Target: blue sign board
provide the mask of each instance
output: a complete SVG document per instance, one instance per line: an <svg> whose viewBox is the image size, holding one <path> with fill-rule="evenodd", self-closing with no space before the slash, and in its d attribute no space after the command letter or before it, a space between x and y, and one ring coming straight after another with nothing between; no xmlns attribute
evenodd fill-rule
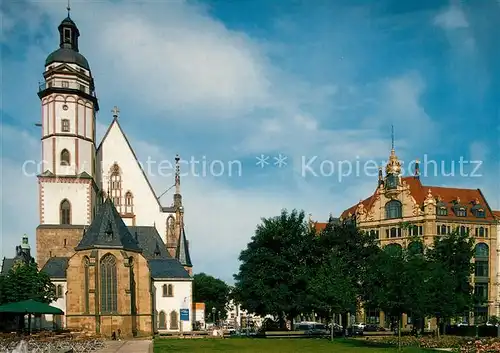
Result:
<svg viewBox="0 0 500 353"><path fill-rule="evenodd" d="M189 321L189 309L180 309L180 320L183 321Z"/></svg>

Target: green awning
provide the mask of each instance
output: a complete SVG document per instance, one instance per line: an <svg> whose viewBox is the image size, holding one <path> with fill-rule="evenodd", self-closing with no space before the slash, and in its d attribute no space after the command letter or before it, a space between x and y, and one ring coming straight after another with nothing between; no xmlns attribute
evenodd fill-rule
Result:
<svg viewBox="0 0 500 353"><path fill-rule="evenodd" d="M16 302L12 303L8 303L0 306L0 312L7 313L15 313L22 314L20 313L33 314L46 314L63 315L64 313L61 309L33 300L28 300L24 301Z"/></svg>

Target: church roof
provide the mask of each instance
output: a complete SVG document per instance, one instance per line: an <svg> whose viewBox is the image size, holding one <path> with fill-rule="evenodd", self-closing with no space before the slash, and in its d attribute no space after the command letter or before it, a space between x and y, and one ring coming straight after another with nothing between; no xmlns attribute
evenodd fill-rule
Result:
<svg viewBox="0 0 500 353"><path fill-rule="evenodd" d="M191 257L190 256L188 244L186 237L185 231L183 226L182 231L176 251L176 259L184 266L192 267Z"/></svg>
<svg viewBox="0 0 500 353"><path fill-rule="evenodd" d="M15 259L13 258L5 258L5 256L2 262L2 266L1 270L0 275L6 275L13 266L15 261Z"/></svg>
<svg viewBox="0 0 500 353"><path fill-rule="evenodd" d="M177 278L175 279L193 279L177 259L153 259L148 261L152 278L156 280Z"/></svg>
<svg viewBox="0 0 500 353"><path fill-rule="evenodd" d="M143 251L143 255L147 260L154 259L172 259L166 248L164 243L159 234L156 228L152 226L127 226L130 232L138 242L138 244Z"/></svg>
<svg viewBox="0 0 500 353"><path fill-rule="evenodd" d="M65 257L53 257L48 260L44 266L41 271L45 272L50 278L57 279L66 279L66 271L68 264L69 258Z"/></svg>
<svg viewBox="0 0 500 353"><path fill-rule="evenodd" d="M83 233L82 239L76 248L76 250L83 250L97 248L112 248L140 252L141 249L118 213L111 199L107 198L104 203L100 206L96 215L93 221L86 232Z"/></svg>

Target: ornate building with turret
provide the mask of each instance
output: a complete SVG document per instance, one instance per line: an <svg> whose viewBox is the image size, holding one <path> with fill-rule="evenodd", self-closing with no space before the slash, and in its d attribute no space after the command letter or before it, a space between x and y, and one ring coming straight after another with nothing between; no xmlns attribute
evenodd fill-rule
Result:
<svg viewBox="0 0 500 353"><path fill-rule="evenodd" d="M414 175L403 177L401 171L402 167L393 146L383 175L383 168L379 168L378 181L373 194L344 211L339 218L340 222L349 221L355 223L357 227L376 236L381 247L393 247L401 249L421 244L411 242L417 237L425 246L431 246L435 238L457 230L464 234L469 233L475 240L475 272L472 279L475 292L484 298L486 304L475 307L475 311L462 319L470 323L485 323L491 315L500 316L500 263L498 259L500 251L500 211L492 211L480 189L467 189L424 185L420 178L419 162L416 161ZM389 327L391 319L375 308L363 308L356 316L357 321ZM403 319L403 327L410 328L413 323L411 314L404 314ZM327 223L311 222L318 232L324 229ZM425 327L434 327L436 320L427 320Z"/></svg>
<svg viewBox="0 0 500 353"><path fill-rule="evenodd" d="M36 231L37 262L41 269L50 275L57 288L58 299L54 304L65 312L64 317L53 318L59 325L69 328L80 328L108 336L120 329L123 336L149 335L159 331L191 331L192 285L192 266L184 223L184 207L182 203L179 156L175 157L175 193L171 207L162 205L123 130L120 125L118 108L113 109L113 119L100 144L96 140L96 121L99 108L91 69L87 59L80 53L79 42L80 33L75 23L70 17L68 8L68 15L59 26L59 48L48 56L45 63L44 78L38 93L41 103L41 135L42 173L38 176L40 223Z"/></svg>

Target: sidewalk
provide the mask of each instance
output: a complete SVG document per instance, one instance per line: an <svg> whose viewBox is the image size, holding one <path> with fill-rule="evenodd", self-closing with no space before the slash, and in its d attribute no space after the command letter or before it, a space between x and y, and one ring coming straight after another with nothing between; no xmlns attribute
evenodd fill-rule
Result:
<svg viewBox="0 0 500 353"><path fill-rule="evenodd" d="M106 348L100 350L95 353L148 353L152 352L152 340L133 340L129 341L106 341Z"/></svg>

